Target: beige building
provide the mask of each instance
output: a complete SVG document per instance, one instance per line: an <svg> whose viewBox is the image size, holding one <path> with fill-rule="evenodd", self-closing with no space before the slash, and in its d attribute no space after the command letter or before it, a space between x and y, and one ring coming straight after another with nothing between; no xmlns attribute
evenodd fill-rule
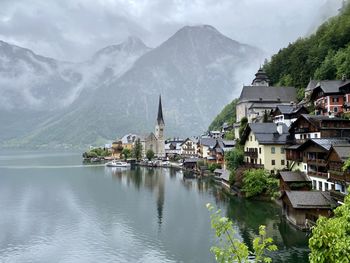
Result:
<svg viewBox="0 0 350 263"><path fill-rule="evenodd" d="M257 167L261 167L273 173L276 173L276 171L281 170L287 168L287 164L285 150L288 133L288 129L285 124L265 123L250 123L244 131L241 139L241 143L244 147L245 162L247 163L256 165Z"/></svg>
<svg viewBox="0 0 350 263"><path fill-rule="evenodd" d="M270 114L271 110L275 109L276 105L290 105L291 102L296 102L296 89L293 87L275 87L269 86L269 81L268 77L264 71L260 68L256 74L251 86L244 86L243 88L236 106L236 122L240 122L243 117L247 117L249 123L256 122L261 122L265 114Z"/></svg>

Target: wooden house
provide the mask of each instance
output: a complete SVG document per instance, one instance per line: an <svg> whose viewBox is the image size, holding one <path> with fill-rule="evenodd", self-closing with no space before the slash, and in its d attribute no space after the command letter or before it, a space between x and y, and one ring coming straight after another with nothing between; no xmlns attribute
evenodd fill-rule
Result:
<svg viewBox="0 0 350 263"><path fill-rule="evenodd" d="M281 197L283 205L282 208L282 212L288 221L298 228L304 230L310 229L315 223L320 216L329 217L332 215L332 209L336 208L336 203L331 197L329 192L313 191L285 191Z"/></svg>

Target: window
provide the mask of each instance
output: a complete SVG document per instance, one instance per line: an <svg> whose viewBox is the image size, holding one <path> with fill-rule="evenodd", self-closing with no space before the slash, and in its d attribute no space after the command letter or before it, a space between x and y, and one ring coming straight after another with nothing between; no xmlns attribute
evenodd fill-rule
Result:
<svg viewBox="0 0 350 263"><path fill-rule="evenodd" d="M261 154L261 147L259 147L259 154Z"/></svg>
<svg viewBox="0 0 350 263"><path fill-rule="evenodd" d="M261 157L259 160L259 164L262 164Z"/></svg>
<svg viewBox="0 0 350 263"><path fill-rule="evenodd" d="M274 154L275 154L275 147L271 147L271 153Z"/></svg>
<svg viewBox="0 0 350 263"><path fill-rule="evenodd" d="M281 165L284 166L285 164L285 160L281 160Z"/></svg>
<svg viewBox="0 0 350 263"><path fill-rule="evenodd" d="M315 134L314 137L317 138L318 138L318 134Z"/></svg>
<svg viewBox="0 0 350 263"><path fill-rule="evenodd" d="M280 153L283 154L285 153L285 150L282 146L280 149Z"/></svg>
<svg viewBox="0 0 350 263"><path fill-rule="evenodd" d="M338 108L336 107L335 106L333 110L335 111L333 112L338 112Z"/></svg>
<svg viewBox="0 0 350 263"><path fill-rule="evenodd" d="M250 136L250 141L254 141L252 139L252 136Z"/></svg>
<svg viewBox="0 0 350 263"><path fill-rule="evenodd" d="M275 166L273 165L275 165L275 160L271 160L271 165Z"/></svg>
<svg viewBox="0 0 350 263"><path fill-rule="evenodd" d="M312 185L313 189L316 189L316 180L312 180Z"/></svg>
<svg viewBox="0 0 350 263"><path fill-rule="evenodd" d="M306 136L309 138L312 136L309 134Z"/></svg>
<svg viewBox="0 0 350 263"><path fill-rule="evenodd" d="M318 183L319 185L318 190L322 191L323 190L322 187L322 182L320 180Z"/></svg>

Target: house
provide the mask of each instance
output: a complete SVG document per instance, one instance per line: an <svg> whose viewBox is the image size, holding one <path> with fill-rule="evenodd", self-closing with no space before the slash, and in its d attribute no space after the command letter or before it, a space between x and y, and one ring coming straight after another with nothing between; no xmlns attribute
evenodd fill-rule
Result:
<svg viewBox="0 0 350 263"><path fill-rule="evenodd" d="M114 141L112 144L112 157L116 159L120 159L121 158L121 154L123 149L123 146L122 141L118 140L119 141Z"/></svg>
<svg viewBox="0 0 350 263"><path fill-rule="evenodd" d="M192 137L193 138L186 138L180 145L181 149L180 152L181 156L188 157L192 157L197 156L197 144L198 140L197 139Z"/></svg>
<svg viewBox="0 0 350 263"><path fill-rule="evenodd" d="M202 159L196 158L188 158L186 159L185 159L183 163L183 167L188 170L196 170L194 169L198 168L198 162Z"/></svg>
<svg viewBox="0 0 350 263"><path fill-rule="evenodd" d="M280 171L277 176L280 180L280 188L281 192L286 191L297 190L306 191L311 189L312 188L311 181L306 174L306 173L298 171Z"/></svg>
<svg viewBox="0 0 350 263"><path fill-rule="evenodd" d="M241 93L236 106L236 122L240 122L243 117L247 117L249 123L261 121L265 114L270 114L270 111L274 109L277 105L282 104L288 105L292 102L296 102L296 89L293 87L275 87L269 86L269 80L265 72L260 68L256 74L251 86L244 86Z"/></svg>
<svg viewBox="0 0 350 263"><path fill-rule="evenodd" d="M328 116L332 115L335 116L339 116L344 110L343 106L350 102L350 80L343 79L345 80L325 80L319 81L313 90L310 97L313 102L314 100L315 112L316 115L323 115ZM348 108L345 109L348 110Z"/></svg>
<svg viewBox="0 0 350 263"><path fill-rule="evenodd" d="M148 150L152 150L155 154L156 157L160 158L164 158L165 156L165 138L164 140L165 125L162 108L161 96L159 96L158 111L156 123L155 127L155 131L154 133L152 132L149 134L140 138L143 148L142 146L143 152L143 156L145 157Z"/></svg>
<svg viewBox="0 0 350 263"><path fill-rule="evenodd" d="M332 214L332 209L336 206L336 202L332 199L329 192L311 191L285 191L281 197L282 201L282 212L286 219L299 229L304 230L308 230L312 226L313 226L319 217L319 216L330 217Z"/></svg>
<svg viewBox="0 0 350 263"><path fill-rule="evenodd" d="M123 149L127 149L132 150L135 142L139 137L138 135L134 134L127 134L123 136L120 140L122 143L122 145Z"/></svg>
<svg viewBox="0 0 350 263"><path fill-rule="evenodd" d="M308 114L308 110L303 106L297 106L293 104L289 104L291 105L277 105L275 109L271 112L272 119L274 123L278 123L280 122L285 124L289 127L292 123L296 121L298 117L302 114Z"/></svg>
<svg viewBox="0 0 350 263"><path fill-rule="evenodd" d="M200 137L197 144L197 152L198 156L204 159L207 159L210 155L210 149L212 149L216 144L217 140L213 138L207 137Z"/></svg>
<svg viewBox="0 0 350 263"><path fill-rule="evenodd" d="M343 138L315 138L308 140L300 146L297 150L302 153L302 161L307 174L312 181L313 190L314 189L321 191L325 191L329 190L334 189L334 183L329 181L328 166L326 159L327 156L331 147L340 144L349 144L349 139Z"/></svg>
<svg viewBox="0 0 350 263"><path fill-rule="evenodd" d="M181 155L181 145L183 142L183 140L179 139L172 139L174 140L169 140L165 141L165 151L166 157L173 157Z"/></svg>
<svg viewBox="0 0 350 263"><path fill-rule="evenodd" d="M329 176L328 181L334 184L334 190L340 193L339 197L339 201L343 201L346 194L348 194L347 188L349 187L350 183L350 171L348 170L343 171L342 167L343 167L345 162L350 156L350 144L335 144L337 145L332 145L326 158L328 166L328 170Z"/></svg>
<svg viewBox="0 0 350 263"><path fill-rule="evenodd" d="M287 168L286 160L285 147L287 140L288 132L288 128L285 124L277 123L249 123L243 133L241 140L241 144L245 146L244 147L245 162L251 164L260 165L273 173L277 170L281 170Z"/></svg>
<svg viewBox="0 0 350 263"><path fill-rule="evenodd" d="M326 116L302 114L296 121L292 123L289 129L290 135L290 143L298 143L300 144L311 138L320 138L343 137L350 137L350 120L342 119L342 118Z"/></svg>
<svg viewBox="0 0 350 263"><path fill-rule="evenodd" d="M222 137L222 133L220 131L214 130L213 131L209 131L209 134L208 135L210 138L217 139Z"/></svg>
<svg viewBox="0 0 350 263"><path fill-rule="evenodd" d="M230 190L230 184L229 180L230 176L230 172L228 170L224 169L215 169L214 172L215 176L215 180L219 182L225 187L229 188Z"/></svg>
<svg viewBox="0 0 350 263"><path fill-rule="evenodd" d="M234 149L235 145L235 141L233 140L227 140L217 139L215 145L213 146L209 146L208 149L208 155L206 158L209 163L215 163L219 164L224 165L225 161L225 152Z"/></svg>

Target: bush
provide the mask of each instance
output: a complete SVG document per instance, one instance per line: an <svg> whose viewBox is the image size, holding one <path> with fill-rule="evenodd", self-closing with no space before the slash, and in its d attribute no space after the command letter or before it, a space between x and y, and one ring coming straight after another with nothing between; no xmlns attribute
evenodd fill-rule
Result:
<svg viewBox="0 0 350 263"><path fill-rule="evenodd" d="M274 197L274 196L278 190L279 182L276 178L272 177L270 173L263 169L252 169L244 171L243 184L242 190L246 193L245 194L247 198L257 196L263 194L267 194L272 197Z"/></svg>
<svg viewBox="0 0 350 263"><path fill-rule="evenodd" d="M217 169L221 169L221 167L222 169L221 164L213 163L214 164L210 164L209 163L208 168L210 171L210 172L214 172L216 168Z"/></svg>
<svg viewBox="0 0 350 263"><path fill-rule="evenodd" d="M235 148L235 149L225 152L225 158L226 164L229 170L233 171L237 169L239 166L243 164L244 160L244 155L243 150L239 149L240 148Z"/></svg>

